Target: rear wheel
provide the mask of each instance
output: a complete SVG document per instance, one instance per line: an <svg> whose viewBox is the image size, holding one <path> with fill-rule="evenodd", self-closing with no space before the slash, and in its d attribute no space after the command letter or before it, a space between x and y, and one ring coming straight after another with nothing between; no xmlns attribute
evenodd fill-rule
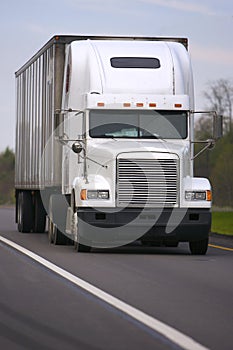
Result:
<svg viewBox="0 0 233 350"><path fill-rule="evenodd" d="M46 214L41 198L39 191L35 193L34 202L34 227L33 231L37 233L41 233L45 232L46 220Z"/></svg>
<svg viewBox="0 0 233 350"><path fill-rule="evenodd" d="M32 196L30 191L20 191L18 195L17 206L18 204L17 211L17 215L18 231L24 233L28 233L32 231L33 231L34 216L33 209L33 205Z"/></svg>
<svg viewBox="0 0 233 350"><path fill-rule="evenodd" d="M196 255L205 255L208 249L208 238L199 241L189 242L189 246L190 248L191 254Z"/></svg>

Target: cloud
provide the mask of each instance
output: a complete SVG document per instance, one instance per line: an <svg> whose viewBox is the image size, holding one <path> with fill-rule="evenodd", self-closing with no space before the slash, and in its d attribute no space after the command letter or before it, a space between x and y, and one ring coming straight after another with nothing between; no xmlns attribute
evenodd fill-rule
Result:
<svg viewBox="0 0 233 350"><path fill-rule="evenodd" d="M179 0L139 0L140 2L157 5L163 7L165 7L181 11L203 14L208 15L215 15L215 13L212 9L212 8L207 5L205 5L202 3L198 3L197 1Z"/></svg>
<svg viewBox="0 0 233 350"><path fill-rule="evenodd" d="M115 9L119 9L119 3L125 4L124 3L124 2L120 0L84 0L86 1L80 0L67 0L67 4L68 3L74 8L78 10L90 10L94 12L99 12L112 11Z"/></svg>
<svg viewBox="0 0 233 350"><path fill-rule="evenodd" d="M124 13L124 11L133 13L141 5L156 5L162 8L172 9L177 11L184 12L193 13L211 16L228 16L232 9L227 0L222 0L220 4L218 0L204 0L200 1L196 0L150 0L104 0L66 0L66 4L70 5L77 10L92 11L98 13L111 12L116 13ZM141 7L141 11L143 10Z"/></svg>

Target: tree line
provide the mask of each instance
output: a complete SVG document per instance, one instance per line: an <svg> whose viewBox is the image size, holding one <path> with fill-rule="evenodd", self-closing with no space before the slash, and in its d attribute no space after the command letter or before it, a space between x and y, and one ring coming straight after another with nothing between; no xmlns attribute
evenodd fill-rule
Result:
<svg viewBox="0 0 233 350"><path fill-rule="evenodd" d="M216 144L213 150L205 152L195 159L194 168L195 176L202 176L210 179L213 189L213 202L216 206L223 207L233 207L233 125L232 121L233 99L233 85L230 80L221 79L209 83L204 94L207 104L208 110L214 110L223 117L223 136ZM199 119L196 123L196 138L204 140L205 139L209 139L213 133L211 120L206 116ZM201 146L198 143L195 147L195 152L199 151Z"/></svg>
<svg viewBox="0 0 233 350"><path fill-rule="evenodd" d="M233 125L232 121L233 99L233 84L228 80L221 79L209 83L204 94L208 110L215 110L218 114L223 116L223 124L224 134L222 138L218 141L213 150L204 152L194 160L194 176L206 177L210 179L213 189L213 202L216 206L223 207L228 206L233 208ZM0 153L0 205L5 204L14 204L14 176L15 156L13 151L7 148L4 152ZM196 131L195 137L200 140L205 140L210 138L212 133L212 121L207 116L197 119L195 127ZM198 143L195 147L195 153L199 152L202 146Z"/></svg>
<svg viewBox="0 0 233 350"><path fill-rule="evenodd" d="M0 205L7 204L13 204L14 202L14 177L15 161L15 157L14 152L7 147L5 151L1 153L0 154Z"/></svg>

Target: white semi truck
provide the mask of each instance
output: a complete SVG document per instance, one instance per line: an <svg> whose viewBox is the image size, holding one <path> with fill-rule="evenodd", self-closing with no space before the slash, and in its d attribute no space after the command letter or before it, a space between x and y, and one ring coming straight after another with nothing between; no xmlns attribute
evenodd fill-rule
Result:
<svg viewBox="0 0 233 350"><path fill-rule="evenodd" d="M177 246L179 242L189 242L191 254L205 254L208 247L208 237L211 224L211 185L207 179L194 177L193 171L194 147L194 97L192 71L187 47L189 42L184 38L73 36L55 36L32 57L16 74L16 109L17 113L15 186L16 190L16 220L19 232L45 232L47 223L49 242L63 245L67 240L73 241L77 251L89 251L93 247L109 248L140 241L142 245L156 245ZM220 124L218 116L213 112L214 139L207 140L203 149L211 147L220 134Z"/></svg>

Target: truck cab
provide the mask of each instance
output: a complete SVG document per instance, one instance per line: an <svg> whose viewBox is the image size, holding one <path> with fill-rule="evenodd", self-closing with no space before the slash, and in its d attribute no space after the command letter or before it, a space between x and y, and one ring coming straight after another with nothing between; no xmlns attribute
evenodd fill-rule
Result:
<svg viewBox="0 0 233 350"><path fill-rule="evenodd" d="M89 40L81 42L74 42L67 48L66 79L63 90L64 94L64 132L68 140L76 140L78 154L72 154L71 148L64 147L63 186L63 194L72 193L72 209L68 210L66 234L71 234L81 250L84 246L105 248L113 247L139 240L144 245L155 245L162 244L175 246L181 241L189 241L193 251L199 246L202 251L206 250L211 219L211 187L208 179L193 178L193 119L194 101L192 71L188 53L184 45L176 42L158 42L142 41L138 42L118 41L102 41Z"/></svg>

